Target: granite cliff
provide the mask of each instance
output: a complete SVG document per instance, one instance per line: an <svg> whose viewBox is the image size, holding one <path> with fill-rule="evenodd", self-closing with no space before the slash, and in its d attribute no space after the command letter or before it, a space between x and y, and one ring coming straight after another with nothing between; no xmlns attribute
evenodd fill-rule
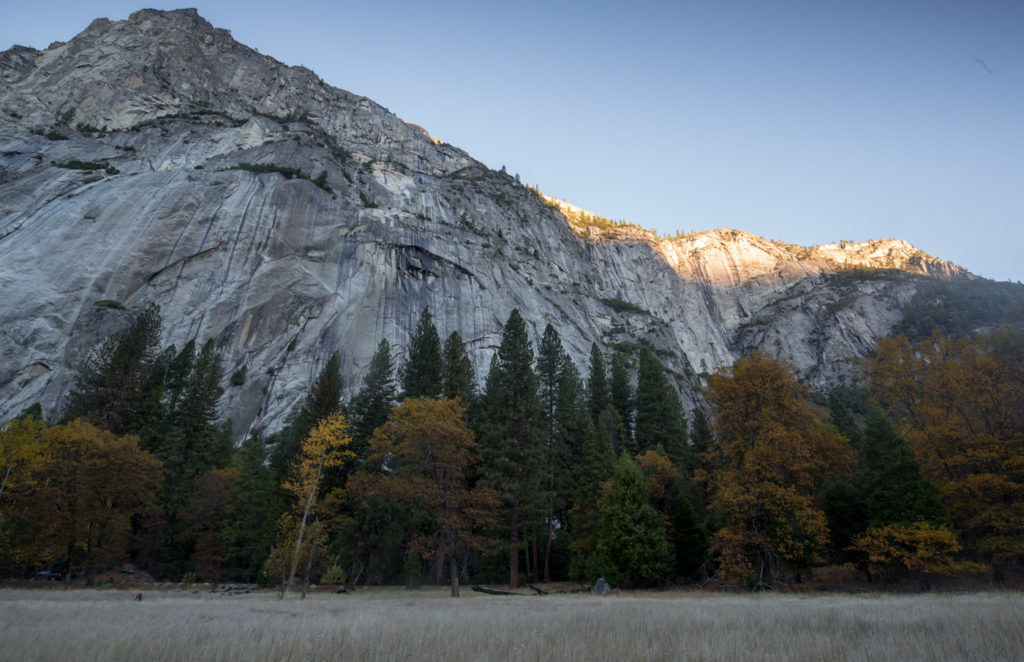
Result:
<svg viewBox="0 0 1024 662"><path fill-rule="evenodd" d="M239 436L254 428L276 429L331 352L340 351L349 387L354 387L382 337L403 348L424 306L430 306L440 333L460 332L481 378L511 308L520 308L537 338L552 323L581 367L593 341L610 351L633 351L641 338L655 347L691 404L702 376L761 346L791 361L814 386L834 385L849 375L849 359L862 356L899 323L922 278L971 279L963 270L896 240L797 247L728 228L669 238L600 218L528 188L360 96L330 86L303 67L289 67L238 43L191 10L143 10L120 22L98 19L74 39L40 51L17 46L0 56L0 419L36 401L53 412L91 346L124 323L129 314L107 300L135 310L154 300L162 306L165 344L212 337L223 354L225 375L246 366L249 379L227 389L223 405Z"/></svg>

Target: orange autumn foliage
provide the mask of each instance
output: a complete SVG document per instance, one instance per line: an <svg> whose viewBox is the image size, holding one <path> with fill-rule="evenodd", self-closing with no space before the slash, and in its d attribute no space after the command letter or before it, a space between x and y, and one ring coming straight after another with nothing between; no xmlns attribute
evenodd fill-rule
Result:
<svg viewBox="0 0 1024 662"><path fill-rule="evenodd" d="M393 409L387 422L376 430L370 441L371 455L365 464L378 470L372 473L366 472L353 478L349 488L366 497L387 497L410 504L424 515L424 524L414 533L409 548L427 559L446 559L450 565L453 596L458 594L458 560L463 549L480 549L483 542L478 533L479 526L493 517L496 499L492 491L480 488L469 489L465 473L475 459L478 446L466 424L464 409L457 399L434 399L421 397L408 399Z"/></svg>
<svg viewBox="0 0 1024 662"><path fill-rule="evenodd" d="M702 457L709 472L700 471L697 479L709 485L711 505L726 515L726 524L712 537L712 551L718 555L723 574L734 579L754 579L758 585L775 582L787 564L800 568L817 560L817 551L827 542L826 518L816 499L822 481L851 466L853 457L846 440L825 419L825 414L811 403L808 389L798 381L790 366L760 351L735 361L731 372L715 374L705 397L712 407L717 442Z"/></svg>
<svg viewBox="0 0 1024 662"><path fill-rule="evenodd" d="M926 574L952 574L957 572L983 570L977 564L955 560L955 556L961 551L961 546L954 533L946 526L937 526L924 522L917 522L912 524L892 524L881 527L869 529L854 539L851 549L862 552L867 556L868 563L877 570L883 570L889 575L905 573L915 576Z"/></svg>
<svg viewBox="0 0 1024 662"><path fill-rule="evenodd" d="M969 547L987 558L1003 559L1024 554L1024 365L1017 353L988 351L976 342L952 339L938 334L915 346L901 336L879 340L876 356L865 362L864 372L886 410L899 420L899 429L920 462L923 474L935 484Z"/></svg>
<svg viewBox="0 0 1024 662"><path fill-rule="evenodd" d="M40 429L32 443L35 453L24 459L22 474L4 497L2 522L11 533L6 551L22 564L35 567L50 564L67 570L69 576L113 566L127 558L132 516L140 512L153 496L160 480L160 463L147 452L140 450L135 436L120 436L96 427L81 418L65 424Z"/></svg>

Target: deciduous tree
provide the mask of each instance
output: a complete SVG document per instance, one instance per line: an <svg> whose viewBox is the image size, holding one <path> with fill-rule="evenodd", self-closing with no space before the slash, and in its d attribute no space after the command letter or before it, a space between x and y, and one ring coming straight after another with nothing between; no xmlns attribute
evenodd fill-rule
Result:
<svg viewBox="0 0 1024 662"><path fill-rule="evenodd" d="M734 362L731 372L714 375L706 396L714 413L716 444L707 454L712 504L726 514L726 524L712 537L712 550L718 554L723 573L734 578L751 580L757 586L773 584L785 564L799 568L812 563L827 540L827 521L816 499L822 481L852 464L852 454L845 439L825 419L824 414L811 404L808 390L797 379L789 366L760 351Z"/></svg>
<svg viewBox="0 0 1024 662"><path fill-rule="evenodd" d="M1024 361L1014 358L1014 352L988 351L976 342L952 339L937 334L915 346L901 336L879 340L875 356L865 364L865 373L885 409L900 421L900 431L921 463L922 472L934 483L970 549L991 562L1024 555L1024 368ZM997 335L997 343L1012 335Z"/></svg>
<svg viewBox="0 0 1024 662"><path fill-rule="evenodd" d="M160 465L150 454L140 450L134 436L117 436L80 418L65 424L48 428L41 433L40 461L33 464L32 475L17 495L12 514L30 526L20 529L28 536L11 542L19 546L24 561L40 565L50 563L66 567L68 580L75 574L100 570L125 560L128 548L131 519L152 497L160 476Z"/></svg>
<svg viewBox="0 0 1024 662"><path fill-rule="evenodd" d="M364 496L386 496L404 502L421 513L420 525L410 540L409 549L428 560L440 559L448 564L453 598L459 595L459 560L470 550L479 550L483 542L479 532L481 525L490 520L496 504L495 496L488 488L469 488L466 473L475 460L478 447L465 422L465 414L457 399L436 400L422 397L407 399L393 409L390 419L376 431L371 440L371 452L367 465L378 470L359 485Z"/></svg>
<svg viewBox="0 0 1024 662"><path fill-rule="evenodd" d="M281 597L285 595L295 576L302 553L302 549L306 534L306 529L320 495L320 491L326 470L332 467L340 467L352 453L349 449L351 438L348 434L348 422L339 410L317 424L303 443L301 453L289 479L283 485L284 489L294 500L297 525L290 570L287 581L282 588ZM318 530L314 537L320 535Z"/></svg>

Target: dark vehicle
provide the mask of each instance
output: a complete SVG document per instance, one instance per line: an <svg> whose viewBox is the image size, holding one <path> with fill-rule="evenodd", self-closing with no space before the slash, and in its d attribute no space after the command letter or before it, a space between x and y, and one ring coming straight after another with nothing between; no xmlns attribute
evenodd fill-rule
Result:
<svg viewBox="0 0 1024 662"><path fill-rule="evenodd" d="M33 580L41 580L58 581L63 579L63 573L46 570L43 570L38 572L33 576Z"/></svg>

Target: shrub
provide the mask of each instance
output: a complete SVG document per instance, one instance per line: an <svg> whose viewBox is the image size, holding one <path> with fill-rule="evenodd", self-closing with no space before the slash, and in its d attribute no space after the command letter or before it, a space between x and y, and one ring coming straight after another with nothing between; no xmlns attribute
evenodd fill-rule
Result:
<svg viewBox="0 0 1024 662"><path fill-rule="evenodd" d="M65 162L52 162L57 167L71 169L91 171L106 169L110 167L108 163L104 162L100 162L82 161L75 159Z"/></svg>
<svg viewBox="0 0 1024 662"><path fill-rule="evenodd" d="M258 164L244 162L237 164L233 169L243 170L253 172L257 174L264 174L277 173L282 175L287 179L297 178L296 177L309 180L309 176L297 168L272 164Z"/></svg>
<svg viewBox="0 0 1024 662"><path fill-rule="evenodd" d="M327 178L328 174L326 170L325 170L320 173L320 175L312 182L320 188L330 193L333 193L332 189L327 183Z"/></svg>
<svg viewBox="0 0 1024 662"><path fill-rule="evenodd" d="M599 299L603 304L611 308L617 312L630 312L639 314L650 315L650 312L632 303L626 301L618 297L613 298L605 298Z"/></svg>

